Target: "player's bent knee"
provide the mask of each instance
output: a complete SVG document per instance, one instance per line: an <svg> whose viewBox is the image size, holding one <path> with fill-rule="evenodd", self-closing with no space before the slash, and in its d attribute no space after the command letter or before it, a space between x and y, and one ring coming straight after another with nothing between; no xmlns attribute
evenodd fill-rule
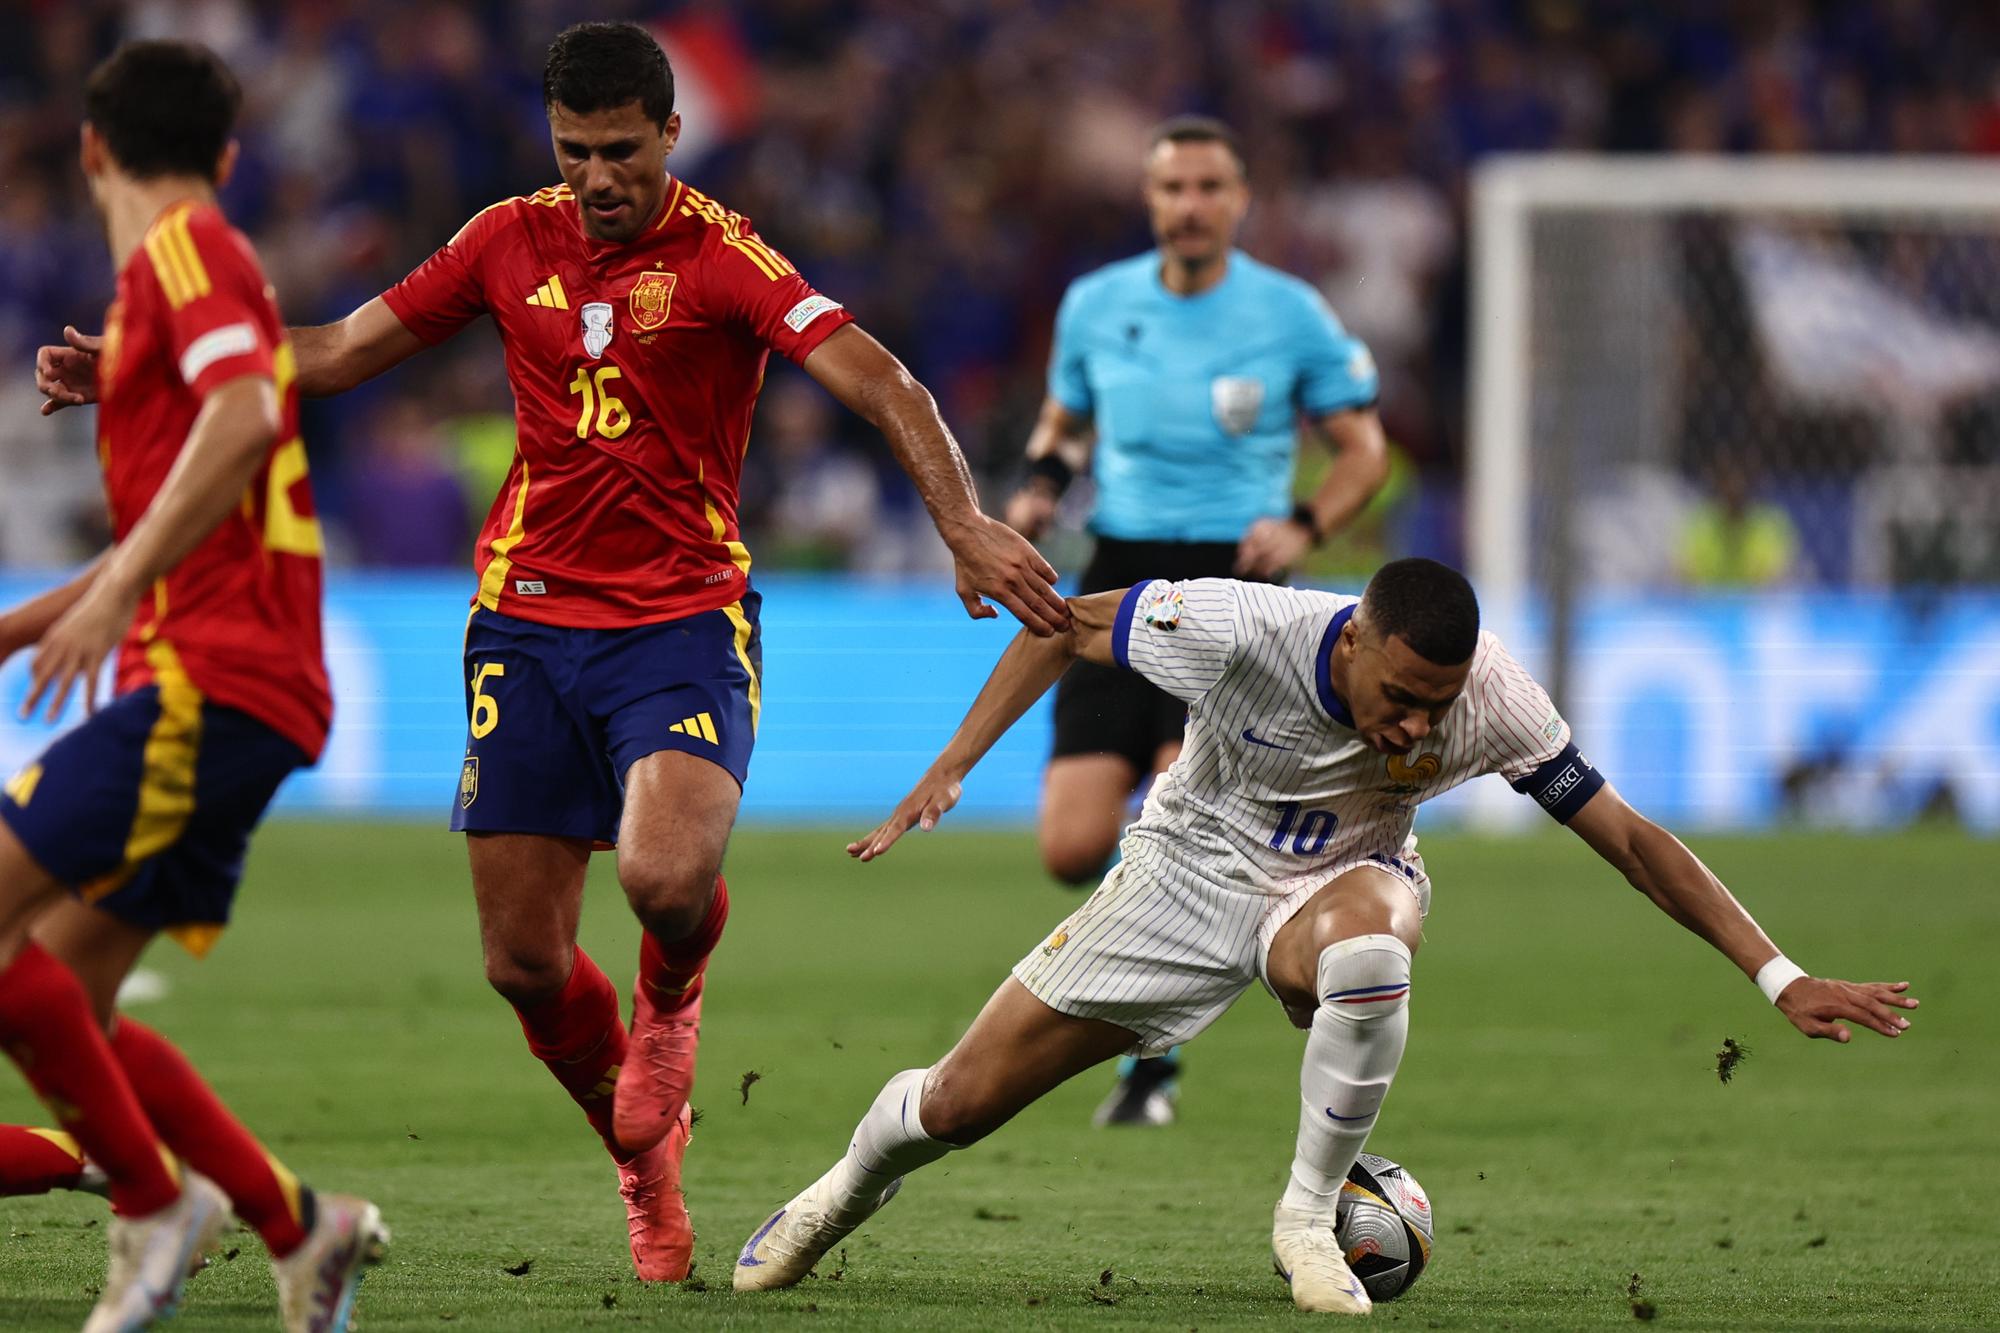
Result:
<svg viewBox="0 0 2000 1333"><path fill-rule="evenodd" d="M1094 884L1102 877L1116 844L1114 840L1109 843L1093 842L1085 844L1072 841L1043 842L1042 857L1045 870L1052 878L1069 887L1082 887Z"/></svg>
<svg viewBox="0 0 2000 1333"><path fill-rule="evenodd" d="M527 1009L552 1000L561 994L567 985L574 958L573 952L537 954L496 951L488 954L485 960L486 977L490 986L516 1008Z"/></svg>
<svg viewBox="0 0 2000 1333"><path fill-rule="evenodd" d="M990 1106L977 1088L944 1065L934 1068L923 1092L919 1110L923 1133L934 1139L960 1148L969 1146L994 1132L1010 1117L1010 1113Z"/></svg>
<svg viewBox="0 0 2000 1333"><path fill-rule="evenodd" d="M649 932L668 940L681 938L698 929L711 904L717 871L713 868L682 863L620 863L619 879L634 913Z"/></svg>
<svg viewBox="0 0 2000 1333"><path fill-rule="evenodd" d="M1411 985L1411 952L1394 934L1368 934L1333 942L1320 951L1317 970L1319 1008L1344 1022L1367 1023L1388 1020L1406 1009Z"/></svg>

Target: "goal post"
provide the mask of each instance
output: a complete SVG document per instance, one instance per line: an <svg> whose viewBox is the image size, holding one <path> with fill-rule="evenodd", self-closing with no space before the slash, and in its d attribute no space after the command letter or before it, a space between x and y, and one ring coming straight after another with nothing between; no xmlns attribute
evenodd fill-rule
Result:
<svg viewBox="0 0 2000 1333"><path fill-rule="evenodd" d="M1793 550L1779 586L1830 589L1990 587L2000 582L2000 165L1972 158L1623 156L1558 154L1490 157L1475 170L1471 210L1471 374L1465 511L1469 570L1502 627L1531 617L1542 631L1544 664L1561 699L1573 676L1571 645L1579 603L1601 592L1652 593L1690 588L1682 547L1703 509L1741 488L1768 510Z"/></svg>

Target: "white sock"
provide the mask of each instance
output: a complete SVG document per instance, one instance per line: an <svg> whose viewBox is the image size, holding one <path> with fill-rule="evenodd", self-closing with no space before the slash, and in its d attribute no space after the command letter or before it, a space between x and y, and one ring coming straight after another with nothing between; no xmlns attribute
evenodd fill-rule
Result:
<svg viewBox="0 0 2000 1333"><path fill-rule="evenodd" d="M1342 1184L1365 1143L1400 1062L1407 1039L1411 954L1394 935L1374 934L1337 942L1321 953L1318 970L1320 1004L1311 1025L1301 1072L1302 1106L1294 1160L1283 1199L1284 1206L1329 1215L1334 1213Z"/></svg>
<svg viewBox="0 0 2000 1333"><path fill-rule="evenodd" d="M946 1156L955 1146L930 1137L922 1128L920 1109L927 1069L914 1069L901 1072L888 1081L858 1125L847 1153L828 1175L835 1194L829 1202L829 1212L835 1219L872 1209L892 1180Z"/></svg>

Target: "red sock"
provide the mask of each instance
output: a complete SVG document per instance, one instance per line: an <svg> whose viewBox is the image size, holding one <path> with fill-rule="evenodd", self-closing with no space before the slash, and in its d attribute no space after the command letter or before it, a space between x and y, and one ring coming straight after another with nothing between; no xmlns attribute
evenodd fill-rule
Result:
<svg viewBox="0 0 2000 1333"><path fill-rule="evenodd" d="M725 880L718 874L710 909L695 930L678 941L663 942L648 931L642 938L639 978L660 1010L669 1011L683 1007L701 994L707 963L722 934L729 914L729 896Z"/></svg>
<svg viewBox="0 0 2000 1333"><path fill-rule="evenodd" d="M609 1145L612 1141L612 1109L618 1071L625 1057L627 1034L620 1017L618 992L580 946L574 952L572 975L561 994L532 1008L516 1010L531 1052L544 1063L584 1112L591 1125Z"/></svg>
<svg viewBox="0 0 2000 1333"><path fill-rule="evenodd" d="M230 1198L238 1216L257 1230L274 1259L285 1257L304 1242L309 1226L309 1194L292 1173L268 1153L226 1107L179 1050L158 1033L122 1015L118 1018L110 1044L132 1087L168 1147L196 1171L211 1178Z"/></svg>
<svg viewBox="0 0 2000 1333"><path fill-rule="evenodd" d="M81 1177L85 1161L82 1149L70 1135L58 1131L0 1124L0 1197L42 1194L58 1189L74 1189Z"/></svg>
<svg viewBox="0 0 2000 1333"><path fill-rule="evenodd" d="M108 1174L113 1210L124 1216L143 1217L174 1203L181 1188L151 1124L107 1044L85 992L72 972L31 940L0 976L0 1042L61 1125Z"/></svg>

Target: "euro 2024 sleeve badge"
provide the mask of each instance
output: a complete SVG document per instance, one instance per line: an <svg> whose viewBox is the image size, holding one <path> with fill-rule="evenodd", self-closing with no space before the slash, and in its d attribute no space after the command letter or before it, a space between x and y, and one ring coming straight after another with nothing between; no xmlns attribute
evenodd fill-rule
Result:
<svg viewBox="0 0 2000 1333"><path fill-rule="evenodd" d="M1184 598L1181 588L1170 584L1146 598L1141 614L1144 624L1159 630L1172 631L1178 628L1184 608Z"/></svg>

